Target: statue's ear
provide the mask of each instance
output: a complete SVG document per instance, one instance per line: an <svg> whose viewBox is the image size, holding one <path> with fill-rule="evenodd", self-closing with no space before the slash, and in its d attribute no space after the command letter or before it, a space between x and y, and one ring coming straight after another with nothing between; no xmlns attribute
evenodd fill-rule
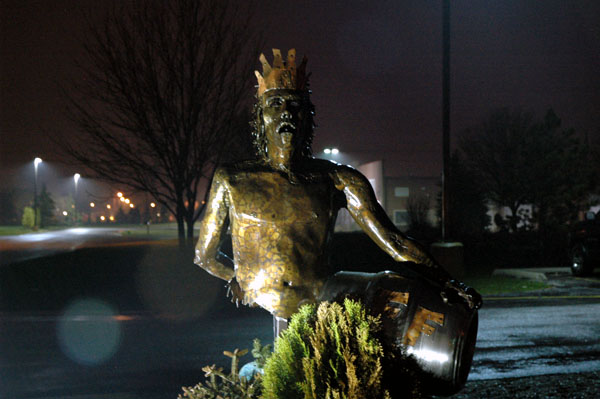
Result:
<svg viewBox="0 0 600 399"><path fill-rule="evenodd" d="M256 112L257 122L260 124L258 125L262 125L263 119L263 110L262 106L259 105L257 113Z"/></svg>

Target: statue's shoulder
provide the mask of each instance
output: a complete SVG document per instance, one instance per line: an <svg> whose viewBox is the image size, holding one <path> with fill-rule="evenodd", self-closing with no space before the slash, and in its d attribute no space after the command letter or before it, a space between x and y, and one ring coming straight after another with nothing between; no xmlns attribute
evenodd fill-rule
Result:
<svg viewBox="0 0 600 399"><path fill-rule="evenodd" d="M233 174L241 172L246 172L256 170L262 166L261 162L254 160L246 160L242 161L235 162L222 164L217 170L221 170L222 173Z"/></svg>
<svg viewBox="0 0 600 399"><path fill-rule="evenodd" d="M232 179L239 178L244 175L255 172L265 171L269 170L267 166L262 162L254 160L248 160L246 161L241 161L233 163L227 163L220 166L215 173L215 177L219 176L220 177L227 180Z"/></svg>
<svg viewBox="0 0 600 399"><path fill-rule="evenodd" d="M343 187L350 185L364 184L366 182L368 185L368 181L364 175L359 171L353 167L348 165L345 165L330 161L328 161L331 165L329 170L329 174L336 185L340 189Z"/></svg>

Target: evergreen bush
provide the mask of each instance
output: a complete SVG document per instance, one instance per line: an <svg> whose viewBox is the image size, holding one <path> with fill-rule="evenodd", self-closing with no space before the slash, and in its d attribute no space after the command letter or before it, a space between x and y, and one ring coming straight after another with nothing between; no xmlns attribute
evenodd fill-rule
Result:
<svg viewBox="0 0 600 399"><path fill-rule="evenodd" d="M390 398L389 392L382 387L383 373L384 351L376 335L380 328L380 319L367 314L360 303L346 299L342 304L322 302L317 309L314 305L304 305L292 318L288 328L275 343L275 352L266 362L263 379L263 399L337 399Z"/></svg>
<svg viewBox="0 0 600 399"><path fill-rule="evenodd" d="M24 227L33 229L35 224L35 213L33 208L28 206L27 205L24 209L22 219L22 226Z"/></svg>

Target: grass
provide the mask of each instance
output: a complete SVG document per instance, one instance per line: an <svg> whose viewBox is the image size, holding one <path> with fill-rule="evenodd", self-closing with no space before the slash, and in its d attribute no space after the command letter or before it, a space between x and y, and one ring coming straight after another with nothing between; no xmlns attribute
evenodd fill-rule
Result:
<svg viewBox="0 0 600 399"><path fill-rule="evenodd" d="M145 225L115 225L110 227L119 228L122 236L133 237L137 237L158 236L166 238L177 238L177 225L174 223L167 223L165 224L151 224L149 228Z"/></svg>
<svg viewBox="0 0 600 399"><path fill-rule="evenodd" d="M32 232L32 230L28 228L26 228L22 226L0 226L0 236L13 235L18 235Z"/></svg>
<svg viewBox="0 0 600 399"><path fill-rule="evenodd" d="M50 231L54 231L63 229L67 228L64 226L51 226L42 228L36 231L22 226L12 226L0 225L0 236L19 235L32 233L36 233L36 232L40 233Z"/></svg>
<svg viewBox="0 0 600 399"><path fill-rule="evenodd" d="M490 295L494 295L530 291L548 288L551 287L543 282L527 280L504 276L480 276L476 277L468 277L463 280L468 285L476 289L482 296Z"/></svg>

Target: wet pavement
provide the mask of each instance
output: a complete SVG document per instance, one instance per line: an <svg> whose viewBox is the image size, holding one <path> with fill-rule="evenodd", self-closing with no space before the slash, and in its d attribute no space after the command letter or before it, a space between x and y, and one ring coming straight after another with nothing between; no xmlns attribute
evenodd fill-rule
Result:
<svg viewBox="0 0 600 399"><path fill-rule="evenodd" d="M100 261L95 269L116 274L106 283L115 284L114 291L98 290L93 296L88 286L82 286L77 295L85 292L90 297L74 297L52 311L35 311L38 301L23 301L23 311L0 310L0 398L69 398L73 399L136 398L175 398L182 385L192 385L203 378L202 366L215 363L228 367L228 359L221 354L223 350L251 347L254 336L268 343L272 336L271 315L258 309L236 309L226 301L222 282L203 278L195 283L196 269L189 275L183 273L190 268L184 265L181 271L159 259L153 251L108 267ZM597 376L600 370L600 275L596 274L588 278L577 278L562 272L545 272L546 281L551 287L546 289L484 298L484 306L480 311L479 335L472 369L465 389L458 398L516 397L521 398L549 397L588 398L587 390L597 388ZM153 304L167 294L177 306L190 299L181 291L188 286L195 293L201 285L204 312L193 318L169 317L168 312L154 312L131 308L131 299L138 295L144 303ZM76 284L99 284L99 273L88 278L86 270L93 271L90 265L82 263L71 267L56 263L65 256L44 259L39 265L44 269L61 269L60 275L82 273ZM36 283L27 294L48 301L50 293L58 298L67 286L47 291ZM130 264L145 264L150 259L169 268L140 269ZM27 270L32 273L26 281L33 281L36 262L29 261ZM137 291L121 298L122 287L137 287ZM555 396L547 395L549 383L561 388ZM73 281L55 277L57 285ZM585 389L574 386L585 383Z"/></svg>

